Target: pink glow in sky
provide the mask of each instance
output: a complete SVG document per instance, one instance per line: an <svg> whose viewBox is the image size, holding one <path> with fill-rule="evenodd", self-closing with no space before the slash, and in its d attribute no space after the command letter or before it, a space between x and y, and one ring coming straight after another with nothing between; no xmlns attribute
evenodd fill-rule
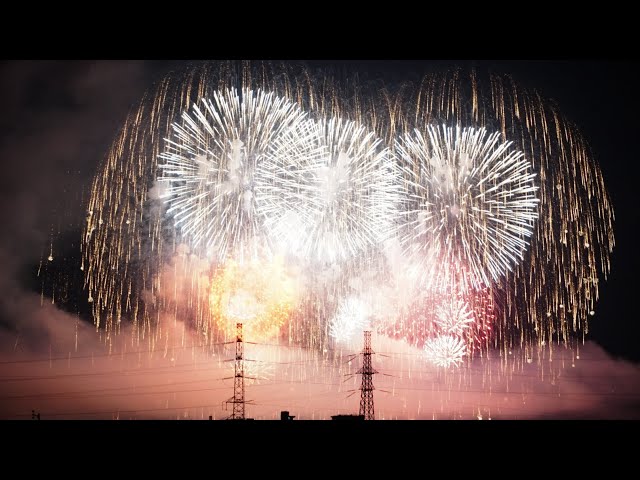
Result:
<svg viewBox="0 0 640 480"><path fill-rule="evenodd" d="M14 312L27 320L20 336L2 330L0 365L0 419L30 419L32 410L40 413L42 419L192 419L226 419L232 410L224 404L233 394L234 343L215 353L204 351L179 323L167 324L167 344L157 344L152 351L145 344L133 345L125 330L108 348L92 327L59 310L36 295L23 293L13 304ZM376 419L409 420L421 419L640 419L640 370L638 366L611 358L596 344L588 342L576 353L559 347L541 353L541 358L507 363L499 359L475 359L471 364L449 369L436 368L425 361L420 351L401 342L373 334L373 367L380 372L373 377ZM280 419L280 411L287 410L299 420L329 420L333 414L358 414L361 376L355 374L362 361L357 349L323 353L273 344L245 344L246 376L256 377L246 382L246 417L258 419ZM515 350L510 357L521 358Z"/></svg>

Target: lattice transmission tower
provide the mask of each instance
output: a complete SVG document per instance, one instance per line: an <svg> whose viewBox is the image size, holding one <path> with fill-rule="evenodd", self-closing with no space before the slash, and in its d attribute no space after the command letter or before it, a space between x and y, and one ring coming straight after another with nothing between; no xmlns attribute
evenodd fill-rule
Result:
<svg viewBox="0 0 640 480"><path fill-rule="evenodd" d="M364 348L362 352L363 358L363 365L356 373L362 375L360 408L359 415L364 416L364 420L375 420L374 409L374 405L373 392L374 388L373 383L373 374L379 373L372 367L372 354L374 353L371 348L371 331L364 331Z"/></svg>
<svg viewBox="0 0 640 480"><path fill-rule="evenodd" d="M233 411L229 419L245 420L245 397L244 374L243 342L242 323L237 323L236 326L237 331L236 342L235 367L234 384L234 396L226 402L233 404Z"/></svg>

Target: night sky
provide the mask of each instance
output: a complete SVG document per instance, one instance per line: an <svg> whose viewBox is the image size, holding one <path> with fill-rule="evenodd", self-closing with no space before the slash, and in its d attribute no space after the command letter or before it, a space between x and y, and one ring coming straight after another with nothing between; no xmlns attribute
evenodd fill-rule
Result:
<svg viewBox="0 0 640 480"><path fill-rule="evenodd" d="M0 273L0 359L9 362L19 343L32 352L46 353L57 334L66 335L76 327L44 328L43 318L58 318L62 326L70 314L87 315L87 305L80 302L82 277L61 267L57 274L70 286L62 292L71 305L78 295L78 311L62 312L50 306L41 319L34 304L36 298L42 300L42 280L37 274L39 265L50 253L73 262L79 258L79 240L88 188L99 164L130 109L154 83L171 70L183 68L184 62L154 61L6 61L0 64L0 103L3 113L0 119L0 153L2 164L0 179L0 260L3 267ZM357 72L360 79L375 78L390 84L421 78L424 73L446 70L458 66L509 74L521 86L537 89L543 97L555 102L565 117L576 124L588 142L603 173L615 213L614 229L616 244L611 259L610 278L600 281L600 296L587 338L602 348L613 362L622 361L632 374L640 362L640 330L635 304L638 267L637 235L638 227L638 147L640 100L637 94L638 62L620 61L562 60L546 61L475 61L381 60L345 61L314 60L305 62L310 70L331 71L347 76ZM0 397L7 386L0 382ZM640 415L635 397L636 418ZM85 332L90 343L91 328ZM7 374L7 363L0 376ZM8 412L0 410L0 418Z"/></svg>

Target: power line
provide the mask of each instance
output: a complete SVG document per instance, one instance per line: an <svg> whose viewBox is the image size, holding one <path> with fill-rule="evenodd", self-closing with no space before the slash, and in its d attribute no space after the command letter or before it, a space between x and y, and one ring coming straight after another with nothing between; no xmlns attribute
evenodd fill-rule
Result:
<svg viewBox="0 0 640 480"><path fill-rule="evenodd" d="M0 377L0 382L40 381L45 380L54 380L64 378L99 376L122 375L129 377L136 375L156 375L166 373L177 373L204 372L225 369L229 367L200 367L190 368L194 363L159 366L138 369L126 369L120 368L108 371L62 374L31 376ZM520 377L542 379L540 374L515 373L509 372L505 373L480 370L461 369L451 372L439 372L435 370L395 369L386 369L386 371L413 374L426 374L434 376L450 376L477 375L494 376L502 378ZM638 375L630 374L593 375L582 373L574 375L570 373L560 378L564 380L577 380L601 378L616 379L637 378ZM278 365L294 365L319 364L313 361L289 362L279 362L264 360L255 360L245 359L245 361L253 361L260 363ZM343 366L326 364L321 366L326 369L345 369ZM547 376L554 376L549 373Z"/></svg>
<svg viewBox="0 0 640 480"><path fill-rule="evenodd" d="M640 398L640 394L620 392L543 392L462 388L447 387L442 378L450 374L452 378L476 375L495 377L506 380L515 377L529 378L544 381L543 376L549 376L560 382L577 382L600 378L617 379L639 378L632 374L592 375L582 372L572 376L574 370L568 369L566 374L562 375L507 372L468 366L450 373L442 370L390 369L389 372L407 372L414 375L427 374L435 378L418 380L429 381L443 388L425 388L396 386L396 381L390 386L381 387L402 391L429 391L434 394L465 393L473 394L478 393L490 396L500 396L517 395L530 399L550 397L558 398L569 397L605 397L623 399L633 399ZM29 377L0 378L0 382L57 380L70 378L117 375L130 379L145 375L183 374L191 372L203 373L228 368L223 366L198 368L195 361L183 364L152 367L135 370L120 369L104 372L92 372ZM100 397L132 397L148 395L164 395L204 392L226 389L221 387L204 388L181 390L165 390L158 392L142 392L104 393L130 389L167 388L168 384L158 384L83 391L61 392L49 394L15 395L0 398L2 400L33 398L74 399ZM296 366L314 365L319 369L346 369L345 367L330 364L341 358L354 356L350 354L326 359L314 359L284 362L264 360L254 360L258 363ZM291 384L316 385L324 385L341 388L342 383L313 382L308 380L324 376L320 374L298 381L265 382L254 386L259 387L266 387ZM120 413L141 412L195 408L206 408L201 406L135 410L121 410ZM186 382L171 383L170 386L194 384L211 381L211 378ZM608 360L588 359L580 359L575 363L604 362ZM80 416L115 412L81 412ZM67 360L79 358L97 358L93 356L61 358L58 360ZM109 354L102 357L122 358L122 354ZM2 364L23 363L34 363L35 361L2 362ZM331 390L314 395L329 395L335 391ZM569 362L569 360L556 360L556 365ZM47 415L50 416L75 415L72 413ZM503 406L490 406L489 408L509 409ZM237 373L234 379L234 400L237 377ZM393 355L407 355L399 352L389 352ZM236 344L236 368L238 359L238 348ZM473 403L480 408L486 404ZM218 345L225 345L238 342L226 342ZM126 354L153 352L127 352ZM457 403L448 398L447 403ZM411 381L415 379L409 378L400 381ZM248 361L243 356L241 351L241 360ZM361 387L361 398L365 391ZM596 385L609 385L609 382ZM242 371L244 380L244 368L243 364ZM253 405L270 405L259 403ZM37 362L51 361L48 359ZM242 399L244 400L244 389Z"/></svg>
<svg viewBox="0 0 640 480"><path fill-rule="evenodd" d="M163 408L147 409L125 410L120 410L116 409L112 410L106 410L94 412L75 412L53 413L44 413L41 415L45 418L65 416L74 416L72 417L91 415L110 415L126 413L137 413L172 410L184 410L200 408L214 408L214 405L198 405L196 406L187 406ZM25 414L18 414L14 416L18 416L22 417L24 416L29 416Z"/></svg>
<svg viewBox="0 0 640 480"><path fill-rule="evenodd" d="M145 350L107 353L103 354L90 354L77 356L51 357L36 359L23 360L5 361L0 361L0 365L12 364L41 363L57 361L68 361L72 359L90 359L107 357L111 357L113 358L126 355L143 354L159 354L165 351L174 350L182 350L196 348L218 346L228 345L236 342L220 342L222 343L208 344L204 344L188 346L174 347L165 347L155 350Z"/></svg>
<svg viewBox="0 0 640 480"><path fill-rule="evenodd" d="M539 392L517 391L506 391L498 390L492 391L473 389L467 389L445 388L439 389L416 387L400 387L392 385L382 385L382 387L397 390L425 391L435 393L479 393L487 395L510 395L563 397L564 396L597 396L627 398L640 398L640 393L608 392ZM17 396L0 397L0 400L20 399L44 397L49 398L53 397L60 398L85 398L111 396L134 396L156 394L173 394L190 393L203 391L226 390L228 387L211 387L209 388L182 390L168 390L160 392L135 392L123 394L84 395L110 391L117 389L105 389L86 391L60 392L49 394L15 395ZM295 381L280 381L255 384L253 388L265 387L295 384L308 385L342 386L343 383ZM165 383L135 387L122 387L118 389L151 388L167 387ZM204 379L191 382L182 382L182 384L189 384L207 382L211 380ZM80 395L75 397L72 395Z"/></svg>

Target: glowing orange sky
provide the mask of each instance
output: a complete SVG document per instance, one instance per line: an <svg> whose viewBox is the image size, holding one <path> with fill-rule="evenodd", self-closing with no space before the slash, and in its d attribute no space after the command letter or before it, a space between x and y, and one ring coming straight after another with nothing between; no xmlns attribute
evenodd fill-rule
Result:
<svg viewBox="0 0 640 480"><path fill-rule="evenodd" d="M28 337L13 337L5 331L0 338L5 347L0 362L0 419L29 419L34 409L45 419L190 419L227 418L232 411L223 404L233 396L234 344L222 348L214 355L192 345L196 341L189 335L177 335L184 326L174 323L171 338L181 341L157 346L154 351L129 343L126 330L113 342L111 354L92 328L46 303L41 308L38 296L34 295L21 303L22 312L29 316L33 333L50 338L50 344L33 345ZM376 419L486 419L567 418L640 419L637 403L640 384L640 367L612 359L595 344L587 343L576 358L569 350L555 349L552 357L507 371L498 359L474 361L471 365L451 370L438 369L423 361L418 351L399 341L373 335L374 367L380 372L374 376ZM246 416L258 419L280 419L280 411L287 410L299 420L330 419L331 415L358 413L360 376L354 374L362 364L358 349L323 353L295 347L279 346L274 342L245 343L246 377L246 401Z"/></svg>

